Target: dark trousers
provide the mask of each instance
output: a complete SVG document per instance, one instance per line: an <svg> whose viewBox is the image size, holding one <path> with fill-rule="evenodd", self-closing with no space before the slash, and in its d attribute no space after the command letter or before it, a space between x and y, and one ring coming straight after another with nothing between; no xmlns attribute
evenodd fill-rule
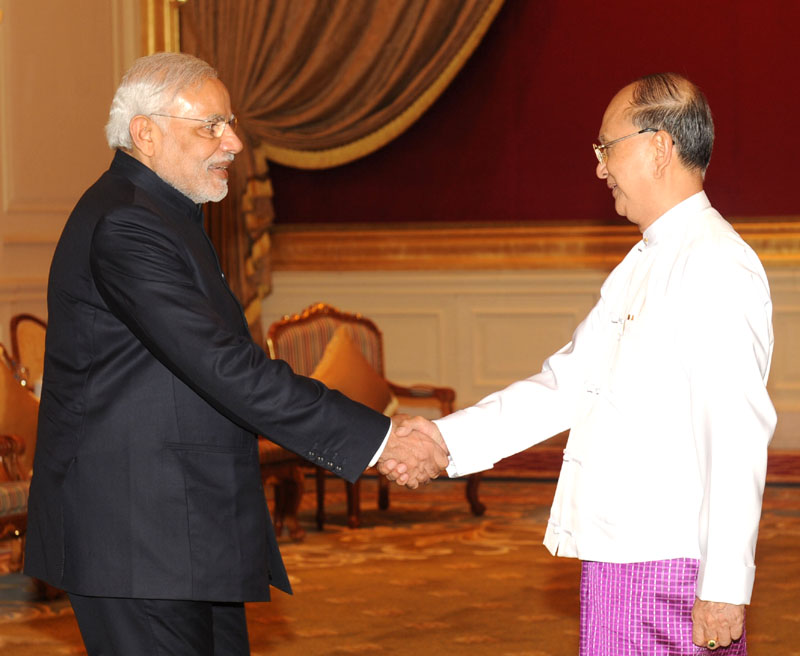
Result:
<svg viewBox="0 0 800 656"><path fill-rule="evenodd" d="M250 652L245 615L244 604L184 601L89 597L69 593L69 597L89 656L249 656Z"/></svg>

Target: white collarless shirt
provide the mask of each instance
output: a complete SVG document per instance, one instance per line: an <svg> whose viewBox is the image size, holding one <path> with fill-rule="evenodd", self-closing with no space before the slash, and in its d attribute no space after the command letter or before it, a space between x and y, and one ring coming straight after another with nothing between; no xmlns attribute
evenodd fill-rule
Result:
<svg viewBox="0 0 800 656"><path fill-rule="evenodd" d="M552 554L602 562L635 562L683 557L701 560L697 596L706 600L749 604L755 571L754 555L766 468L767 450L777 419L766 389L773 344L771 300L766 275L756 255L700 192L679 204L657 219L602 285L601 298L574 333L571 341L545 361L542 371L437 422L451 453L450 476L460 476L492 467L494 463L567 429L571 429L544 542Z"/></svg>

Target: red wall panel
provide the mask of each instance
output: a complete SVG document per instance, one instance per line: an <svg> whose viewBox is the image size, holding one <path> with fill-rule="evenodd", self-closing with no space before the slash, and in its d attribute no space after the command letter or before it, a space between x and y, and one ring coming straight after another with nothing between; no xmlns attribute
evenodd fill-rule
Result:
<svg viewBox="0 0 800 656"><path fill-rule="evenodd" d="M796 32L800 19L800 3L796 0L672 0L658 3L582 0L507 0L493 25L463 70L433 107L403 135L376 153L347 165L323 171L304 171L271 164L278 224L334 222L381 223L412 222L490 222L617 221L606 186L595 177L595 160L592 150L604 109L617 90L641 74L670 70L685 74L705 91L714 112L717 137L706 186L713 203L728 217L800 216L800 195L796 190L800 156L800 58Z"/></svg>

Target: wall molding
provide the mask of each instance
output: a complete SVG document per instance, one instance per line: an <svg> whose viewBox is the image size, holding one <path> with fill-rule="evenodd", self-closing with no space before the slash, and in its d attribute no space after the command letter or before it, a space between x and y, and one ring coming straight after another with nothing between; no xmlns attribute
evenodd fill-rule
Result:
<svg viewBox="0 0 800 656"><path fill-rule="evenodd" d="M634 225L579 225L575 224L511 226L498 225L417 227L413 226L374 227L360 225L337 224L325 226L276 226L272 235L272 268L277 271L354 271L429 270L612 269L639 239L638 231ZM800 266L800 218L783 217L779 220L751 219L732 222L734 227L755 250L767 267Z"/></svg>
<svg viewBox="0 0 800 656"><path fill-rule="evenodd" d="M563 451L567 438L567 433L563 433L542 443L498 462L493 469L483 472L486 478L515 478L558 479L563 459ZM766 478L767 484L800 484L800 450L783 450L769 449Z"/></svg>
<svg viewBox="0 0 800 656"><path fill-rule="evenodd" d="M2 238L3 245L9 247L34 246L44 246L54 248L57 243L61 233L56 231L31 232L27 231L18 231L10 232ZM65 215L68 216L71 210L67 210Z"/></svg>
<svg viewBox="0 0 800 656"><path fill-rule="evenodd" d="M401 384L427 383L455 388L457 408L471 405L492 392L540 370L543 361L568 341L574 329L594 304L607 273L598 269L581 268L552 270L531 268L527 270L430 270L360 271L356 270L274 271L272 293L263 300L262 322L265 327L286 314L297 312L315 302L327 302L343 310L361 313L375 321L384 334L386 376ZM800 450L800 390L797 373L800 369L800 340L795 329L797 309L800 305L800 267L768 268L773 293L775 344L769 388L779 419L771 450Z"/></svg>
<svg viewBox="0 0 800 656"><path fill-rule="evenodd" d="M0 302L38 300L46 298L47 275L39 277L13 278L6 278L0 277Z"/></svg>

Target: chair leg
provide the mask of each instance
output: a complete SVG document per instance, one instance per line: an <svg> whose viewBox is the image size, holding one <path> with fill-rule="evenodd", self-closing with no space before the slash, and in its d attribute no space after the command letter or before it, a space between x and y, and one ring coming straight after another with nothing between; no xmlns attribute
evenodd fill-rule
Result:
<svg viewBox="0 0 800 656"><path fill-rule="evenodd" d="M44 600L49 601L57 599L64 595L64 591L60 590L41 580L37 579L33 579L33 583L35 592L35 598L38 600Z"/></svg>
<svg viewBox="0 0 800 656"><path fill-rule="evenodd" d="M262 485L266 488L271 485L274 492L274 506L271 514L276 537L281 536L284 526L288 526L289 534L293 540L301 540L306 532L300 527L298 515L304 489L304 477L300 464L292 462L284 462L282 463L262 463L261 470Z"/></svg>
<svg viewBox="0 0 800 656"><path fill-rule="evenodd" d="M478 489L482 475L481 473L468 475L466 487L466 496L474 515L479 516L483 515L487 507L478 500Z"/></svg>
<svg viewBox="0 0 800 656"><path fill-rule="evenodd" d="M9 556L7 562L0 561L0 574L4 574L10 572L17 572L22 571L24 551L24 529L18 529L16 523L10 523L0 529L0 538L8 538L7 542L9 546ZM24 526L24 517L19 524Z"/></svg>
<svg viewBox="0 0 800 656"><path fill-rule="evenodd" d="M304 529L300 526L298 516L304 490L304 477L301 468L296 465L292 465L290 471L290 477L284 481L284 502L285 520L288 527L290 538L295 541L301 541L305 535Z"/></svg>
<svg viewBox="0 0 800 656"><path fill-rule="evenodd" d="M320 467L316 467L316 482L317 504L316 522L318 530L323 531L325 520L325 479L326 474L324 469Z"/></svg>
<svg viewBox="0 0 800 656"><path fill-rule="evenodd" d="M378 476L378 482L379 486L378 493L378 507L382 510L387 510L389 507L389 480L382 476Z"/></svg>
<svg viewBox="0 0 800 656"><path fill-rule="evenodd" d="M348 522L348 526L353 529L358 527L360 523L360 480L358 480L354 483L346 482L347 504Z"/></svg>
<svg viewBox="0 0 800 656"><path fill-rule="evenodd" d="M285 497L285 487L282 480L275 481L273 487L274 495L273 524L276 536L277 537L281 536L283 529L286 508Z"/></svg>

